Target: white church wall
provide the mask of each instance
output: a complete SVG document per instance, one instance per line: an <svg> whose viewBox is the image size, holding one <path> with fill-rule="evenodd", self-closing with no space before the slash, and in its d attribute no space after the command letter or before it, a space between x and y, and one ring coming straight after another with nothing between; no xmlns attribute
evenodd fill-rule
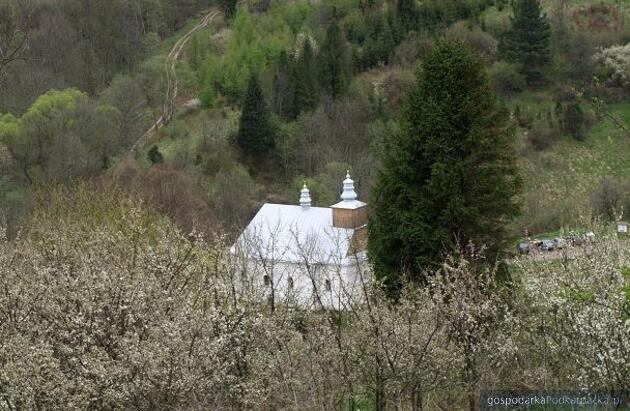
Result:
<svg viewBox="0 0 630 411"><path fill-rule="evenodd" d="M369 276L368 264L364 250L354 257L346 256L356 245L357 230L364 228L334 223L333 208L311 206L310 192L305 184L301 191L299 206L272 204L264 204L230 250L238 280L234 284L234 289L244 298L268 300L273 304L294 305L309 308L343 309L363 300L363 290ZM335 210L354 210L350 214L366 205L358 200L349 171L344 181L341 202L333 206Z"/></svg>
<svg viewBox="0 0 630 411"><path fill-rule="evenodd" d="M327 265L303 263L271 262L244 258L235 258L239 282L238 288L240 294L244 297L252 297L261 301L267 301L276 305L296 306L309 309L317 309L321 308L343 310L351 305L360 304L363 300L363 283L368 277L367 262L359 260L349 265Z"/></svg>

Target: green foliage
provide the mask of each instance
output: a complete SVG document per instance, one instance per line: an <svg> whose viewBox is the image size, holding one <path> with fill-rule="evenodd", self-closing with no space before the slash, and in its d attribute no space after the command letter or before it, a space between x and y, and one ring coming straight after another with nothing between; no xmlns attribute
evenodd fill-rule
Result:
<svg viewBox="0 0 630 411"><path fill-rule="evenodd" d="M223 54L219 56L213 54L208 56L203 65L202 82L204 86L204 93L220 93L233 102L241 100L247 87L247 82L252 73L263 72L278 60L279 55L284 51L292 48L295 41L295 27L301 26L310 9L303 9L301 3L294 6L303 11L296 16L290 13L286 16L281 12L285 9L273 9L264 14L258 15L253 15L244 8L239 8L231 21L230 28L230 34Z"/></svg>
<svg viewBox="0 0 630 411"><path fill-rule="evenodd" d="M584 33L579 30L573 30L567 23L561 23L552 27L552 36L551 40L553 60L553 70L557 77L566 81L573 80L588 82L592 79L596 71L597 61L595 41L588 32Z"/></svg>
<svg viewBox="0 0 630 411"><path fill-rule="evenodd" d="M218 3L219 5L223 10L227 18L231 18L235 13L237 8L238 3L237 0L219 0Z"/></svg>
<svg viewBox="0 0 630 411"><path fill-rule="evenodd" d="M30 193L23 187L10 179L10 175L4 175L0 177L0 224L6 224L7 233L9 238L14 237L19 231L19 226L20 218L29 210L30 202Z"/></svg>
<svg viewBox="0 0 630 411"><path fill-rule="evenodd" d="M502 61L494 63L489 69L488 72L491 83L495 91L502 96L507 97L511 97L516 93L522 91L526 85L525 77L519 72L518 67L514 64L509 63Z"/></svg>
<svg viewBox="0 0 630 411"><path fill-rule="evenodd" d="M193 34L188 44L189 63L193 69L197 71L200 70L204 60L209 52L206 42L207 34L205 31L198 31Z"/></svg>
<svg viewBox="0 0 630 411"><path fill-rule="evenodd" d="M201 103L204 108L209 109L213 107L215 103L215 94L213 86L210 84L206 84L203 88L199 98L200 98Z"/></svg>
<svg viewBox="0 0 630 411"><path fill-rule="evenodd" d="M236 141L241 148L246 152L252 154L261 154L269 152L275 145L275 141L277 132L272 122L270 114L256 75L252 75L249 81L249 85L243 102L241 119Z"/></svg>
<svg viewBox="0 0 630 411"><path fill-rule="evenodd" d="M623 187L621 183L614 177L604 176L600 181L597 187L591 192L590 199L591 206L593 214L604 221L616 221L629 203L627 196L627 187Z"/></svg>
<svg viewBox="0 0 630 411"><path fill-rule="evenodd" d="M290 28L293 34L296 35L305 30L310 19L317 15L318 8L314 3L302 0L300 0L293 2L278 2L273 4L271 9L266 13L276 19L282 19Z"/></svg>
<svg viewBox="0 0 630 411"><path fill-rule="evenodd" d="M296 61L294 75L294 84L295 96L294 107L295 118L305 111L309 111L315 108L318 100L318 88L316 66L316 61L310 39L306 39L301 52Z"/></svg>
<svg viewBox="0 0 630 411"><path fill-rule="evenodd" d="M397 5L396 13L400 27L405 33L416 28L417 24L419 10L417 5L416 0L398 0Z"/></svg>
<svg viewBox="0 0 630 411"><path fill-rule="evenodd" d="M421 3L417 12L417 27L425 27L429 28L446 27L455 22L461 20L472 19L480 15L482 11L492 4L489 0L428 0Z"/></svg>
<svg viewBox="0 0 630 411"><path fill-rule="evenodd" d="M247 218L251 217L251 213L255 205L253 204L258 197L256 184L245 168L240 165L236 165L228 170L219 171L214 178L210 193L211 203L217 215L221 220L221 225L229 229L241 228L248 222Z"/></svg>
<svg viewBox="0 0 630 411"><path fill-rule="evenodd" d="M511 27L503 36L499 44L500 52L507 61L520 64L522 72L525 76L528 84L540 83L545 76L544 69L551 63L550 42L550 26L538 0L516 0L514 4L514 15L511 20Z"/></svg>
<svg viewBox="0 0 630 411"><path fill-rule="evenodd" d="M335 194L328 189L320 177L312 178L300 176L296 176L293 180L292 184L290 185L291 189L288 193L292 200L297 204L299 197L299 193L305 183L310 191L310 195L312 199L312 205L315 206L327 207L334 203L336 198Z"/></svg>
<svg viewBox="0 0 630 411"><path fill-rule="evenodd" d="M319 58L320 68L320 82L323 88L334 97L339 96L346 92L348 87L350 74L349 69L349 53L346 41L344 35L336 21L333 21L327 29L325 38L322 44Z"/></svg>
<svg viewBox="0 0 630 411"><path fill-rule="evenodd" d="M20 119L4 115L0 120L0 141L6 145L23 177L30 183L49 181L64 181L77 176L92 173L107 167L109 160L120 147L120 111L111 106L95 104L83 93L75 89L61 91L52 90L39 97Z"/></svg>
<svg viewBox="0 0 630 411"><path fill-rule="evenodd" d="M560 136L560 130L552 124L546 119L542 118L539 118L532 121L528 135L528 141L536 151L542 151L547 149L553 145L557 141Z"/></svg>
<svg viewBox="0 0 630 411"><path fill-rule="evenodd" d="M0 86L0 111L23 112L42 91L54 88L76 87L93 96L105 89L113 78L122 72L129 72L137 68L141 61L156 52L156 46L162 39L181 27L183 22L209 6L208 0L92 0L88 2L80 0L57 0L53 8L45 1L3 0L0 4L0 45L1 50L0 67L11 54L12 46L23 43L19 40L24 36L28 37L27 47L18 55L25 58L21 61L15 60L7 68L7 82L12 87ZM6 22L6 8L13 11L9 16L11 21ZM14 27L18 29L15 34L8 37Z"/></svg>
<svg viewBox="0 0 630 411"><path fill-rule="evenodd" d="M483 61L462 44L445 42L441 44L427 56L418 75L418 85L411 92L402 120L402 131L387 142L382 167L378 174L371 201L372 213L370 222L369 251L378 277L395 290L401 280L401 276L408 275L422 283L424 271L442 263L445 256L471 241L479 247L486 246L490 257L495 258L505 240L506 224L520 211L516 196L522 185L517 175L513 147L513 129L507 125L507 113L501 109L490 89L484 70Z"/></svg>
<svg viewBox="0 0 630 411"><path fill-rule="evenodd" d="M128 147L150 126L151 120L151 114L148 105L147 91L143 86L143 81L137 76L121 75L114 78L111 84L102 94L99 100L103 103L117 108L121 116L121 146Z"/></svg>
<svg viewBox="0 0 630 411"><path fill-rule="evenodd" d="M566 131L570 133L573 137L579 140L583 140L585 137L585 117L584 112L580 106L577 102L569 102L564 109L563 118L563 125Z"/></svg>
<svg viewBox="0 0 630 411"><path fill-rule="evenodd" d="M6 140L9 136L13 136L19 134L20 130L20 124L18 120L13 115L9 114L0 114L0 141L4 141L2 139L3 135Z"/></svg>
<svg viewBox="0 0 630 411"><path fill-rule="evenodd" d="M559 297L565 299L578 302L593 302L594 299L593 292L588 290L578 290L568 287L562 287L557 293Z"/></svg>
<svg viewBox="0 0 630 411"><path fill-rule="evenodd" d="M155 56L144 61L140 66L140 71L138 79L143 95L149 106L155 108L160 107L163 103L164 96L166 93L167 84L166 73L164 69L166 65L166 59L162 56Z"/></svg>
<svg viewBox="0 0 630 411"><path fill-rule="evenodd" d="M461 20L448 28L444 36L448 39L454 41L459 41L470 46L472 50L480 54L486 61L491 62L495 60L497 49L497 40L490 34L477 25L473 25L469 20Z"/></svg>
<svg viewBox="0 0 630 411"><path fill-rule="evenodd" d="M396 44L396 34L389 21L386 15L377 15L376 17L368 18L366 22L366 32L361 42L361 47L357 50L355 58L358 70L365 70L375 66L387 64Z"/></svg>
<svg viewBox="0 0 630 411"><path fill-rule="evenodd" d="M149 150L147 153L147 156L151 163L155 165L156 164L162 163L164 159L162 154L157 146L158 145L153 145Z"/></svg>

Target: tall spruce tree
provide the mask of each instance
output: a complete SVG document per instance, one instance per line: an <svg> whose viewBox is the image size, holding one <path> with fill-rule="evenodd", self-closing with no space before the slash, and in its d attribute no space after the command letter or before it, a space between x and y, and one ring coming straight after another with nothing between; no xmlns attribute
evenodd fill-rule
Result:
<svg viewBox="0 0 630 411"><path fill-rule="evenodd" d="M239 146L246 152L250 154L263 154L271 150L275 146L276 131L269 111L256 75L252 75L250 79L242 107L242 111L238 133L236 139Z"/></svg>
<svg viewBox="0 0 630 411"><path fill-rule="evenodd" d="M391 28L387 19L383 18L381 29L377 39L377 43L378 55L379 63L383 63L385 64L389 63L390 54L394 51L395 43L394 34Z"/></svg>
<svg viewBox="0 0 630 411"><path fill-rule="evenodd" d="M405 34L410 31L416 29L418 22L418 8L416 0L398 0L396 7L396 13L398 20L398 24L401 31Z"/></svg>
<svg viewBox="0 0 630 411"><path fill-rule="evenodd" d="M502 37L499 44L500 53L507 61L520 64L522 72L525 76L528 84L540 83L544 78L544 69L551 63L550 40L550 26L538 0L515 0L513 7L513 15L510 28Z"/></svg>
<svg viewBox="0 0 630 411"><path fill-rule="evenodd" d="M316 63L312 45L310 39L306 37L301 51L296 60L294 76L295 92L295 98L294 105L296 117L303 112L311 110L316 106L318 98L318 87L317 80Z"/></svg>
<svg viewBox="0 0 630 411"><path fill-rule="evenodd" d="M366 20L367 34L362 46L362 50L356 57L356 63L359 70L365 70L376 66L380 64L387 64L389 61L389 57L395 46L394 33L390 26L387 16L379 16Z"/></svg>
<svg viewBox="0 0 630 411"><path fill-rule="evenodd" d="M471 242L478 247L487 247L486 257L496 256L504 244L506 225L519 211L517 196L521 185L516 168L513 147L514 129L508 125L508 114L499 105L489 86L482 59L461 43L445 42L439 44L424 60L418 75L418 84L410 94L401 121L401 131L388 140L371 201L372 213L369 226L369 254L378 275L392 291L398 288L404 275L422 284L426 279L423 274L442 263L445 257Z"/></svg>
<svg viewBox="0 0 630 411"><path fill-rule="evenodd" d="M342 31L335 20L328 27L325 38L322 45L319 57L320 67L320 82L323 88L327 91L334 97L341 95L347 90L350 75L349 72L349 52L347 44Z"/></svg>

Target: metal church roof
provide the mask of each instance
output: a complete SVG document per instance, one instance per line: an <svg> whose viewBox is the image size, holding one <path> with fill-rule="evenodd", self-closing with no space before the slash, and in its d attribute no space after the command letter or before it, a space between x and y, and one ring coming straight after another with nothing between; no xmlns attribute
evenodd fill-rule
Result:
<svg viewBox="0 0 630 411"><path fill-rule="evenodd" d="M232 253L245 253L249 258L279 262L342 265L349 265L354 263L357 258L365 258L364 252L348 256L352 237L355 231L354 229L337 228L333 226L332 209L320 207L307 207L277 204L264 204L231 249Z"/></svg>

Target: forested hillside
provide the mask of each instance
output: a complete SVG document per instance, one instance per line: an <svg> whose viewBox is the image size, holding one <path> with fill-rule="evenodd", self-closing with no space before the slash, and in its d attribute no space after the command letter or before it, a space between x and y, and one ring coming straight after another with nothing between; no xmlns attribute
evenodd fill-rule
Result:
<svg viewBox="0 0 630 411"><path fill-rule="evenodd" d="M59 183L67 184L78 178L91 178L99 176L112 165L112 159L130 146L157 117L166 92L164 52L171 35L176 37L191 17L198 15L209 7L208 1L100 1L96 2L66 1L7 1L0 2L0 52L0 127L2 131L0 195L5 216L11 223L28 207L32 187Z"/></svg>
<svg viewBox="0 0 630 411"><path fill-rule="evenodd" d="M628 201L623 194L626 139L618 127L627 113L624 103L625 49L612 47L625 44L628 34L628 8L622 4L601 2L543 2L546 28L531 28L542 35L544 53L537 62L519 61L519 40L510 36L512 9L508 1L475 0L377 2L333 1L316 4L307 1L258 3L236 8L228 2L218 6L232 13L229 21L213 20L208 28L192 35L176 68L181 93L177 118L132 159L124 153L159 116L168 90L165 59L170 46L185 30L186 20L212 6L204 1L112 2L57 2L4 2L2 6L3 34L1 42L5 59L2 64L0 104L4 170L0 192L7 220L13 221L28 206L31 187L104 175L138 192L188 229L195 221L209 233L238 230L265 197L292 203L299 183L307 179L316 204L331 204L337 195L339 174L350 167L357 177L361 197L367 198L384 139L397 131L399 115L419 61L440 37L464 41L484 58L492 85L511 113L518 137L518 155L525 184L523 213L511 229L515 237L526 227L532 233L579 226L584 215L604 213L612 219L610 208L620 209ZM256 77L264 99L256 98L269 124L264 145L239 136L239 115L252 77ZM198 97L202 110L181 108L186 100Z"/></svg>
<svg viewBox="0 0 630 411"><path fill-rule="evenodd" d="M68 0L50 2L33 0L21 1L5 0L0 5L0 20L3 28L0 41L5 59L12 60L10 65L2 61L2 94L0 98L0 112L23 112L41 94L51 89L61 89L75 87L91 95L96 95L109 85L116 74L130 72L159 49L162 40L183 26L188 19L209 6L209 2L201 0L115 1L96 1L88 2Z"/></svg>
<svg viewBox="0 0 630 411"><path fill-rule="evenodd" d="M394 410L479 409L482 390L625 390L630 379L630 256L627 235L611 226L627 218L630 201L630 4L621 0L0 0L0 409L183 409ZM269 272L255 274L264 286L262 291L241 286L248 271L237 263L236 239L264 203L295 205L298 211L328 207L338 202L343 176L352 206L370 207L342 259L363 255L356 264L359 300L342 288L339 310L326 309L319 297L331 284L317 277L322 264L304 261L313 286L312 307L304 309L292 300L280 305L264 294L278 283ZM555 236L556 253L539 252L522 237ZM291 272L286 286L292 291L296 274Z"/></svg>

